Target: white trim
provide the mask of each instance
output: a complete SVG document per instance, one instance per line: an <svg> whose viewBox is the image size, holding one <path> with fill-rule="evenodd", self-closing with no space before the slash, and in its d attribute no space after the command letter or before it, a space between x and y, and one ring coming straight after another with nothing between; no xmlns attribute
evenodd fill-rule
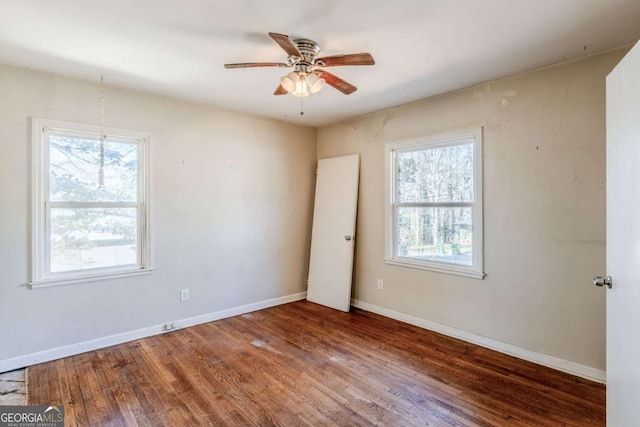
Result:
<svg viewBox="0 0 640 427"><path fill-rule="evenodd" d="M113 271L94 274L90 274L82 276L67 277L53 278L35 282L30 282L28 285L31 290L42 289L52 287L85 283L122 278L145 275L151 274L154 270L150 269L139 269L131 270L127 270Z"/></svg>
<svg viewBox="0 0 640 427"><path fill-rule="evenodd" d="M149 137L149 133L140 131L109 127L105 127L101 128L99 125L94 125L79 123L33 117L34 125L36 121L41 125L40 130L45 128L49 131L56 133L61 131L87 135L100 135L100 130L102 129L104 134L108 135L112 138L129 140L134 139L142 141Z"/></svg>
<svg viewBox="0 0 640 427"><path fill-rule="evenodd" d="M96 209L105 208L138 208L140 204L136 202L65 202L49 201L45 203L52 207L50 208L57 209L63 209L86 208L98 208Z"/></svg>
<svg viewBox="0 0 640 427"><path fill-rule="evenodd" d="M428 265L425 263L412 262L409 258L396 257L398 258L384 260L385 264L436 272L461 276L477 279L483 279L486 275L485 273L479 272L465 268L461 268L460 266L453 264L447 264L443 262L434 263L433 265Z"/></svg>
<svg viewBox="0 0 640 427"><path fill-rule="evenodd" d="M486 337L402 313L352 298L351 305L357 308L374 313L458 339L541 365L600 383L606 383L606 375L605 371L527 349Z"/></svg>
<svg viewBox="0 0 640 427"><path fill-rule="evenodd" d="M483 249L483 127L466 129L416 139L395 141L385 144L385 263L400 266L463 276L478 279L484 279ZM462 203L458 202L448 203L396 203L398 198L396 180L397 165L396 160L396 153L439 148L460 144L465 141L473 142L474 152L474 201ZM455 264L430 260L420 260L396 255L397 240L397 214L395 209L399 206L440 206L444 207L459 206L468 206L472 208L472 233L473 239L472 248L473 260L471 266Z"/></svg>
<svg viewBox="0 0 640 427"><path fill-rule="evenodd" d="M169 320L161 324L113 335L103 337L70 345L64 346L3 360L0 360L0 373L22 368L29 366L104 348L115 345L165 333L173 332L174 330L202 324L255 311L292 302L306 299L306 292L301 292L228 309L173 321ZM165 332L164 325L168 323L173 323L175 329Z"/></svg>

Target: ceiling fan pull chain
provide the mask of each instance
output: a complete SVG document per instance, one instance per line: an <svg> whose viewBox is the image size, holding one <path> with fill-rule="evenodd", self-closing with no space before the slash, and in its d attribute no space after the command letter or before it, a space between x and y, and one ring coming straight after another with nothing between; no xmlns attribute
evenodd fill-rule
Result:
<svg viewBox="0 0 640 427"><path fill-rule="evenodd" d="M300 109L301 109L300 114L302 116L304 115L303 106L304 97L300 97L301 104Z"/></svg>

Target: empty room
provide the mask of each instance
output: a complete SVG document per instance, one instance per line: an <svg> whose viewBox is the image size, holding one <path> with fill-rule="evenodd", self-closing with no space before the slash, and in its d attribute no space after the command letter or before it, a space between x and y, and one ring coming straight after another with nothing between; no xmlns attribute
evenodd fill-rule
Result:
<svg viewBox="0 0 640 427"><path fill-rule="evenodd" d="M398 0L330 0L286 1L159 0L0 0L0 347L0 426L634 426L640 422L640 347L635 336L640 325L640 204L640 3L636 0Z"/></svg>

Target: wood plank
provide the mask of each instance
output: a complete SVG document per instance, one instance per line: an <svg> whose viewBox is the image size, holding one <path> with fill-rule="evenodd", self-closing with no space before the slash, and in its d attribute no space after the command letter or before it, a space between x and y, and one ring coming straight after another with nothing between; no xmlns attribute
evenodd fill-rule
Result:
<svg viewBox="0 0 640 427"><path fill-rule="evenodd" d="M69 426L113 425L134 426L336 425L471 426L605 426L605 386L357 309L345 314L305 301L301 301L140 340L31 367L28 371L30 404L64 404Z"/></svg>

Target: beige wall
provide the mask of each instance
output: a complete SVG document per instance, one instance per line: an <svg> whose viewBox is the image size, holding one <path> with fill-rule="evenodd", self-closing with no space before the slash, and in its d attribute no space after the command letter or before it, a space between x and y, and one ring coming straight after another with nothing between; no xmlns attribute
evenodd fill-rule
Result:
<svg viewBox="0 0 640 427"><path fill-rule="evenodd" d="M626 50L618 50L612 52L520 75L322 128L318 130L319 157L324 158L355 153L361 153L361 174L354 298L360 301L596 369L605 369L605 291L591 285L592 276L605 273L605 78ZM479 126L484 128L484 254L486 279L478 280L384 264L384 143ZM384 290L377 290L377 278L384 278Z"/></svg>
<svg viewBox="0 0 640 427"><path fill-rule="evenodd" d="M99 123L99 85L0 65L0 361L177 320L305 291L306 285L316 159L316 130L275 121L222 111L202 104L184 102L149 94L110 88L106 90L106 126L151 132L151 199L153 274L148 276L57 287L31 291L24 285L29 281L30 116L92 124ZM190 302L179 303L180 288L190 288Z"/></svg>

